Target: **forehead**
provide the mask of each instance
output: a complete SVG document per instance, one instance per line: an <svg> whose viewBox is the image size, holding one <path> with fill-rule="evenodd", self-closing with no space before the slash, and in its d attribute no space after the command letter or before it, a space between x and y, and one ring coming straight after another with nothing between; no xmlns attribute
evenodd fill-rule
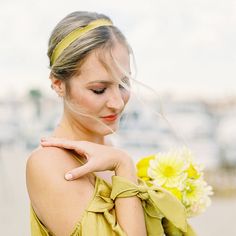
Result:
<svg viewBox="0 0 236 236"><path fill-rule="evenodd" d="M99 49L95 50L89 55L88 56L82 65L79 70L80 72L80 77L82 81L80 82L83 82L88 83L98 79L108 79L112 77L110 76L117 76L120 78L124 73L130 73L130 58L128 50L126 47L120 44L116 43L111 49L112 50L106 49Z"/></svg>

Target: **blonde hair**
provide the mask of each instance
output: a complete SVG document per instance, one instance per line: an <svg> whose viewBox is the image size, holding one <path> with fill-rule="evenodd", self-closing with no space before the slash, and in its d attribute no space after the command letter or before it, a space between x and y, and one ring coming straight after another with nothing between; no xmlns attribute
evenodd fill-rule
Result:
<svg viewBox="0 0 236 236"><path fill-rule="evenodd" d="M68 15L64 18L58 23L53 31L49 40L47 56L48 55L50 62L50 67L52 75L59 79L66 81L67 80L76 73L78 73L80 67L83 63L89 53L96 49L101 48L112 48L115 41L119 41L122 44L127 47L128 51L130 51L130 47L126 41L125 37L117 27L113 25L109 26L104 26L91 30L81 37L78 38L65 49L53 64L51 60L53 52L58 43L69 34L74 30L86 26L91 22L98 19L104 19L108 20L112 22L106 15L93 12L78 11L72 13Z"/></svg>

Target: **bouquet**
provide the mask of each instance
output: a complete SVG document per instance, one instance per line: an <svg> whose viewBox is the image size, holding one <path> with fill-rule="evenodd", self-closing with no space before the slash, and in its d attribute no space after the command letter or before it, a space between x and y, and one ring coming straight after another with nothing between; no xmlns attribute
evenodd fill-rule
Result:
<svg viewBox="0 0 236 236"><path fill-rule="evenodd" d="M160 153L142 158L136 165L138 171L137 175L147 183L147 185L152 186L152 185L161 187L169 191L182 202L186 209L187 215L188 218L197 215L201 213L210 205L211 201L209 196L213 194L212 187L207 184L203 177L203 166L198 164L194 162L193 156L191 152L188 148L184 147L181 149L173 149L166 153Z"/></svg>

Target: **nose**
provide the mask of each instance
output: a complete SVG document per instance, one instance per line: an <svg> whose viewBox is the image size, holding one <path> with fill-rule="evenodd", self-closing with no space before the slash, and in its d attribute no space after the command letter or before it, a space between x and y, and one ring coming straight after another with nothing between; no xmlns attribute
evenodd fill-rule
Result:
<svg viewBox="0 0 236 236"><path fill-rule="evenodd" d="M108 96L107 104L106 104L108 108L114 109L117 110L122 110L125 104L124 101L124 97L123 99L122 93L119 88L114 88L116 89L111 90L110 94Z"/></svg>

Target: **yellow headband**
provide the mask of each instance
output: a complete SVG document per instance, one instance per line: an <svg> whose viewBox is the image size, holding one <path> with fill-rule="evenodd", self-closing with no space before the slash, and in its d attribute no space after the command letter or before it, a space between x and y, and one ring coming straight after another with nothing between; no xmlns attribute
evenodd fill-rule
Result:
<svg viewBox="0 0 236 236"><path fill-rule="evenodd" d="M108 26L112 25L112 22L110 20L104 19L99 19L91 22L86 26L85 27L76 29L70 33L57 44L53 51L51 58L51 65L53 65L57 59L66 48L77 39L91 30L101 26Z"/></svg>

